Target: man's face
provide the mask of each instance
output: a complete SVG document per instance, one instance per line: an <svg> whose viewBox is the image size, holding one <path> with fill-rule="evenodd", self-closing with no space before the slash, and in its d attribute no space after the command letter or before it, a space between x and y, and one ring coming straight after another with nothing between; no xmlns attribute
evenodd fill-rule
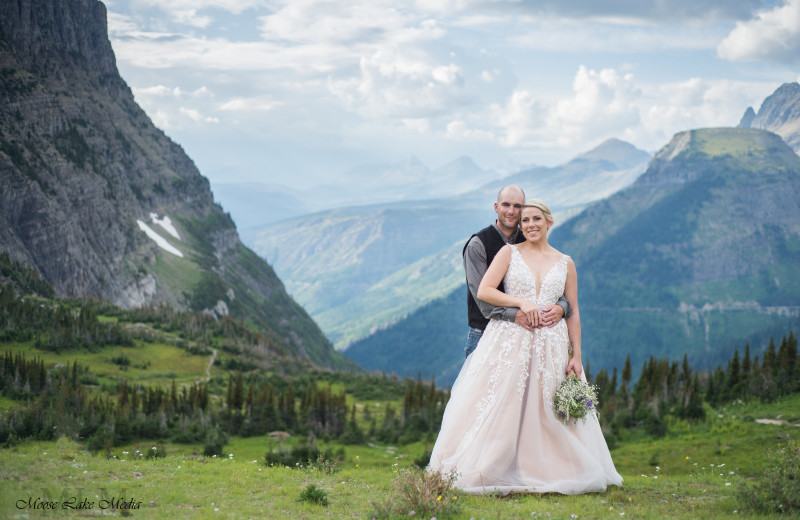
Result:
<svg viewBox="0 0 800 520"><path fill-rule="evenodd" d="M506 231L515 230L518 226L521 210L524 203L524 196L517 190L510 189L502 192L494 206L495 211L498 217L497 219L498 227Z"/></svg>

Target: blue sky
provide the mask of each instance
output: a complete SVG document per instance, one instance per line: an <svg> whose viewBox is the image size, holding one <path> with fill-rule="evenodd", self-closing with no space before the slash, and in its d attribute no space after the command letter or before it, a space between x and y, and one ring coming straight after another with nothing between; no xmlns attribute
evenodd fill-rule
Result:
<svg viewBox="0 0 800 520"><path fill-rule="evenodd" d="M515 165L560 164L614 136L648 151L657 151L677 132L691 128L736 125L747 106L755 108L782 83L800 80L800 0L771 1L753 0L577 0L573 1L439 0L408 2L389 0L107 0L109 33L121 74L156 125L184 147L211 182L259 182L300 187L323 183L355 166L368 163L396 163L413 154L432 168L467 154L485 169L513 169Z"/></svg>

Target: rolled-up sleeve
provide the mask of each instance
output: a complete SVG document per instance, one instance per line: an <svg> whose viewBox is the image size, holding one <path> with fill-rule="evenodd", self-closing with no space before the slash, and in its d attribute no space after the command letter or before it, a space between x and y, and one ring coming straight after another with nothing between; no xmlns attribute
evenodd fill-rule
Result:
<svg viewBox="0 0 800 520"><path fill-rule="evenodd" d="M518 310L516 307L498 307L487 303L477 298L477 292L481 281L487 269L487 257L484 245L478 237L472 237L466 247L464 254L464 267L468 288L472 298L474 299L483 315L488 319L500 319L506 321L514 321Z"/></svg>

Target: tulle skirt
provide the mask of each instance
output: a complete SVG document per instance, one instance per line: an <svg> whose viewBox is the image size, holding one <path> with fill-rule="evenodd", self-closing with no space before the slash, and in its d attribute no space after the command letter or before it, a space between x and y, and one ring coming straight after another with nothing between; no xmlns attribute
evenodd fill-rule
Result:
<svg viewBox="0 0 800 520"><path fill-rule="evenodd" d="M528 331L514 323L492 320L475 351L467 358L452 388L451 397L444 413L441 429L433 449L428 471L457 474L456 487L468 493L482 494L489 493L506 494L514 492L574 494L605 490L608 485L621 485L622 479L615 468L597 419L593 418L567 425L555 416L552 403L555 390L564 378L568 359L568 337L563 320L554 327Z"/></svg>

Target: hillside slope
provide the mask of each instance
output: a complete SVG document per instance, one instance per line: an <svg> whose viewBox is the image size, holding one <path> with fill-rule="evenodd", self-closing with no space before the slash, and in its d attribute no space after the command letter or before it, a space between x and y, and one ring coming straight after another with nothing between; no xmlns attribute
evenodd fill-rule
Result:
<svg viewBox="0 0 800 520"><path fill-rule="evenodd" d="M233 222L213 200L209 185L182 148L151 123L118 73L107 33L105 5L96 0L72 0L61 2L24 0L0 3L0 250L8 252L11 258L36 268L59 296L100 296L123 308L161 302L179 309L205 310L217 316L230 314L253 322L293 354L322 366L353 366L336 353L306 312L286 294L283 285L269 266L241 243Z"/></svg>

